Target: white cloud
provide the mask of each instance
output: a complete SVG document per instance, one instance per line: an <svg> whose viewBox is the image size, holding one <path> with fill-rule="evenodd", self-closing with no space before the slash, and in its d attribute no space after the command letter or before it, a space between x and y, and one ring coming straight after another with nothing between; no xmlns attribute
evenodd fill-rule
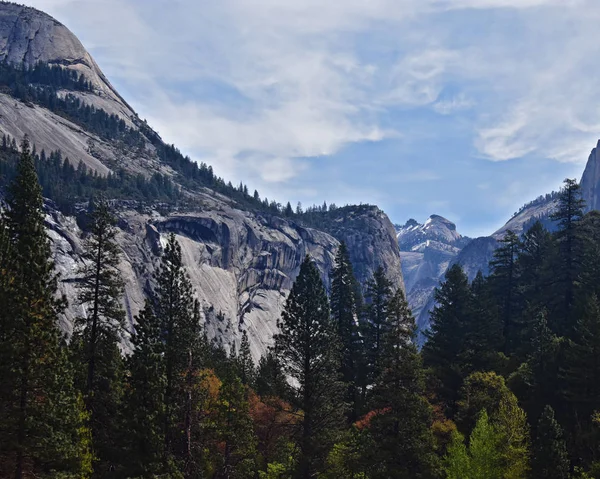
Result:
<svg viewBox="0 0 600 479"><path fill-rule="evenodd" d="M388 115L394 108L412 110L425 106L443 115L459 115L467 109L476 119L472 127L473 142L482 156L497 161L533 154L563 161L581 160L600 124L600 113L592 99L600 97L600 85L595 82L600 69L596 64L600 34L597 27L600 10L593 0L334 0L224 0L217 2L142 0L33 0L29 3L48 10L71 27L94 53L109 76L127 87L126 96L162 135L199 159L212 159L218 173L239 182L245 161L263 183L287 182L305 170L306 164L294 158L332 155L352 143L398 137L402 134ZM481 29L476 16L483 9L515 9L518 21L499 28L493 24ZM230 99L221 93L195 95L193 88L206 83L233 92ZM480 29L470 36L469 27ZM443 94L450 85L454 93Z"/></svg>

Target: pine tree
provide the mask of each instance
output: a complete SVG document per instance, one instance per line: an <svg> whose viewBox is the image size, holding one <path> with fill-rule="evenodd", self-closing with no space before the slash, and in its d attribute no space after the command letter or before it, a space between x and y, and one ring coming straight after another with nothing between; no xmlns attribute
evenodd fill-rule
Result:
<svg viewBox="0 0 600 479"><path fill-rule="evenodd" d="M473 320L466 324L465 335L465 372L500 370L504 361L501 352L504 344L503 335L503 324L499 313L496 299L492 293L489 280L484 277L480 270L471 284L472 302L472 314Z"/></svg>
<svg viewBox="0 0 600 479"><path fill-rule="evenodd" d="M362 344L358 334L357 319L356 280L354 276L348 250L346 244L342 241L336 254L334 267L331 273L331 293L330 297L332 318L337 328L342 347L342 365L341 369L342 379L347 385L348 390L346 400L352 406L349 412L349 419L351 423L357 419L360 407L360 396L357 386L358 379L357 375L362 354Z"/></svg>
<svg viewBox="0 0 600 479"><path fill-rule="evenodd" d="M366 293L366 320L364 323L364 332L366 352L367 384L372 384L380 373L381 369L381 357L383 345L382 338L385 333L385 328L387 324L388 314L387 310L389 301L392 295L392 283L387 279L383 267L379 266L375 271L372 278L367 282Z"/></svg>
<svg viewBox="0 0 600 479"><path fill-rule="evenodd" d="M567 479L569 476L570 465L566 446L563 436L561 428L554 416L554 411L550 406L546 405L538 421L535 439L533 446L532 469L532 474L535 479Z"/></svg>
<svg viewBox="0 0 600 479"><path fill-rule="evenodd" d="M161 336L161 321L154 313L152 304L147 300L145 307L136 318L135 334L132 335L133 353L127 360L128 379L125 400L125 415L128 432L126 477L148 477L152 474L158 474L162 469L164 441L164 397L166 385L166 377L164 355L164 346Z"/></svg>
<svg viewBox="0 0 600 479"><path fill-rule="evenodd" d="M519 295L521 299L521 310L518 318L521 333L515 336L514 351L520 361L524 361L527 356L533 331L537 321L537 314L550 302L548 296L549 286L552 280L552 275L549 270L550 265L549 261L554 255L554 247L550 233L544 228L541 222L536 221L530 229L523 234L521 245L517 260L517 268L520 274L519 283Z"/></svg>
<svg viewBox="0 0 600 479"><path fill-rule="evenodd" d="M253 386L255 381L255 376L256 374L254 364L251 353L249 340L247 332L244 329L242 337L239 354L237 360L239 377L243 384Z"/></svg>
<svg viewBox="0 0 600 479"><path fill-rule="evenodd" d="M424 365L430 368L439 385L437 392L440 399L450 413L454 410L456 399L464 377L467 373L465 366L464 355L467 336L466 332L472 315L473 300L467 277L459 265L453 265L446 274L445 281L435 293L436 305L431 314L431 328L426 334L427 341L423 348Z"/></svg>
<svg viewBox="0 0 600 479"><path fill-rule="evenodd" d="M517 289L519 272L517 268L517 255L520 248L520 242L518 236L509 229L500 241L500 246L494 251L494 258L490 263L491 274L490 279L490 283L497 299L500 303L500 316L502 320L503 328L503 336L505 343L504 349L505 355L513 351L517 333L517 328L515 322L515 318L517 311Z"/></svg>
<svg viewBox="0 0 600 479"><path fill-rule="evenodd" d="M559 205L556 211L551 215L551 219L558 223L558 230L554 236L558 246L557 262L552 273L555 279L553 292L555 296L554 301L556 309L552 311L551 324L556 332L561 335L569 334L573 326L572 319L576 290L582 266L581 249L581 231L580 224L583 214L585 203L581 196L581 189L576 180L566 179L559 197Z"/></svg>
<svg viewBox="0 0 600 479"><path fill-rule="evenodd" d="M344 388L339 376L340 362L340 349L338 336L330 316L329 306L325 290L317 269L308 255L301 266L300 271L288 298L279 324L280 332L275 337L275 349L279 363L283 366L284 372L293 380L292 391L293 405L303 412L302 418L294 430L299 444L300 456L297 472L298 477L308 479L323 469L328 450L335 441L335 435L341 426L345 409L343 404Z"/></svg>
<svg viewBox="0 0 600 479"><path fill-rule="evenodd" d="M192 286L183 265L181 247L172 233L162 256L160 268L155 276L156 284L153 297L140 315L134 341L135 349L130 361L132 390L132 395L150 403L148 413L152 421L140 425L138 433L149 449L152 459L160 453L163 472L185 469L185 464L191 463L190 451L191 404L193 400L189 382L200 363L204 345L201 332L199 306L193 295ZM156 440L163 439L163 445L159 449ZM149 373L155 374L155 378L148 378ZM154 394L156 398L148 399L149 394ZM143 469L147 470L148 465L142 465ZM163 423L156 425L157 420Z"/></svg>
<svg viewBox="0 0 600 479"><path fill-rule="evenodd" d="M71 341L71 348L77 362L85 367L85 380L80 382L80 388L83 393L90 416L94 450L96 461L94 468L97 475L113 471L119 456L119 451L114 445L119 433L119 412L121 408L123 372L122 360L118 344L120 331L124 324L125 315L121 305L123 290L123 283L117 268L120 260L120 251L116 241L115 219L110 212L107 201L102 198L93 203L89 221L90 233L84 242L83 265L79 271L81 278L79 285L79 303L86 309L86 315L76 319L74 335Z"/></svg>
<svg viewBox="0 0 600 479"><path fill-rule="evenodd" d="M258 365L256 377L256 391L258 395L264 398L275 396L286 400L290 394L289 387L282 367L279 363L274 351L271 348L260 360Z"/></svg>
<svg viewBox="0 0 600 479"><path fill-rule="evenodd" d="M51 470L66 477L89 477L91 470L91 455L89 451L89 430L86 426L87 417L73 384L73 370L70 364L57 327L58 316L65 306L65 300L56 300L57 282L49 241L44 226L43 200L27 138L22 143L17 175L8 192L7 208L2 219L4 249L10 248L10 255L3 254L0 268L8 288L1 296L4 301L0 306L1 343L0 387L0 476L18 479L41 474Z"/></svg>
<svg viewBox="0 0 600 479"><path fill-rule="evenodd" d="M225 479L244 479L253 476L256 469L256 438L254 434L252 420L249 414L249 406L247 396L247 389L242 383L240 379L234 375L230 374L224 380L221 386L219 396L219 402L217 410L217 429L218 440L224 444L221 466L215 477Z"/></svg>
<svg viewBox="0 0 600 479"><path fill-rule="evenodd" d="M525 404L530 417L538 417L546 403L557 403L557 395L560 390L559 381L559 364L560 340L550 329L547 323L545 312L540 312L533 330L529 355L525 367L521 368L525 376L524 381L528 387L528 391L522 395L522 399Z"/></svg>
<svg viewBox="0 0 600 479"><path fill-rule="evenodd" d="M377 448L373 455L373 478L426 478L435 477L437 466L437 456L433 453L432 408L424 397L425 389L424 372L420 356L414 343L415 323L402 291L399 288L390 301L388 308L388 323L383 338L382 370L374 388L372 403L376 413L371 422L370 431Z"/></svg>
<svg viewBox="0 0 600 479"><path fill-rule="evenodd" d="M170 234L161 262L161 266L156 276L157 285L155 290L154 313L161 322L162 341L164 345L164 353L166 386L164 396L165 405L164 422L165 450L165 461L168 462L169 458L176 455L177 442L183 440L177 431L176 425L181 417L184 406L179 401L183 384L183 377L189 368L190 356L192 362L200 360L197 348L200 344L201 335L199 313L197 301L193 297L193 292L190 280L183 265L181 248L174 235Z"/></svg>

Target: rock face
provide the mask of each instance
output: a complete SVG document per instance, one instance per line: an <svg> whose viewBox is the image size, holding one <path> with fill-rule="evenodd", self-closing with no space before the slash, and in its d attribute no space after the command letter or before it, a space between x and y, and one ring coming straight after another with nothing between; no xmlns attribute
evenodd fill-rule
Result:
<svg viewBox="0 0 600 479"><path fill-rule="evenodd" d="M124 302L131 332L135 327L134 319L152 286L153 276L168 234L173 233L181 244L185 263L198 298L201 302L207 333L228 347L239 342L243 330L248 331L253 357L257 360L270 344L286 298L306 254L316 262L327 288L336 250L342 240L347 243L358 280L364 284L380 264L394 284L403 287L400 254L393 226L385 214L375 206L346 207L329 213L317 230L271 214L248 211L238 207L234 201L208 189L183 189L189 200L184 207L167 213L164 206L122 201L115 204L119 220L118 241L123 253L120 268L126 283ZM66 27L47 15L32 8L0 2L0 61L30 65L42 62L78 71L93 85L93 92L58 92L78 96L84 103L120 116L130 128L137 128L148 139L148 128L141 129L139 118L110 84L95 62L79 41ZM6 94L0 93L0 133L19 139L26 133L39 150L60 150L74 165L81 161L100 174L106 174L116 166L129 172L147 175L158 172L168 175L177 183L177 177L169 167L161 162L150 140L132 151L120 144L101 138L40 106L22 103ZM77 271L81 263L82 234L76 218L63 216L49 204L47 222L57 267L61 274L61 288L68 298L70 306L61 322L62 330L71 331L73 318L87 313L77 304ZM130 346L126 334L122 340L126 351Z"/></svg>
<svg viewBox="0 0 600 479"><path fill-rule="evenodd" d="M396 226L398 244L401 250L402 268L407 294L407 298L417 321L417 326L421 328L421 316L435 288L439 283L449 265L457 256L463 247L469 243L470 239L462 236L457 232L455 224L439 215L431 215L423 225L412 219L403 226ZM428 313L423 315L424 326L428 325Z"/></svg>
<svg viewBox="0 0 600 479"><path fill-rule="evenodd" d="M583 198L586 202L587 211L596 210L600 209L600 140L596 147L591 152L580 182Z"/></svg>
<svg viewBox="0 0 600 479"><path fill-rule="evenodd" d="M92 84L97 95L108 99L129 109L122 98L110 84L93 59L83 46L76 36L63 25L45 13L29 7L5 2L1 2L0 7L0 60L16 64L24 64L31 66L39 62L43 62L53 65L60 65L83 74Z"/></svg>
<svg viewBox="0 0 600 479"><path fill-rule="evenodd" d="M329 287L329 275L339 241L328 233L299 225L291 221L274 216L255 214L229 207L213 200L211 207L202 211L191 211L161 215L149 206L144 213L124 207L119 209L119 230L118 240L123 252L121 271L126 281L125 305L131 331L135 328L134 317L143 306L144 299L152 285L152 274L159 263L160 255L168 234L174 233L182 248L184 260L194 288L201 303L207 332L227 347L239 343L243 329L248 332L253 356L258 359L270 344L284 303L305 255L310 255L318 266L325 284ZM385 266L388 277L398 285L402 285L399 253L393 236L384 236L391 224L385 215L375 207L366 211L348 214L349 221L340 220L336 227L340 238L348 242L359 280L364 283L380 263ZM72 304L61 326L68 332L75 316L86 313L76 306L76 273L81 261L81 232L75 220L51 210L48 219L48 227L54 246L56 263L62 277L61 288ZM361 229L353 229L355 220L362 224ZM127 349L127 337L123 342Z"/></svg>

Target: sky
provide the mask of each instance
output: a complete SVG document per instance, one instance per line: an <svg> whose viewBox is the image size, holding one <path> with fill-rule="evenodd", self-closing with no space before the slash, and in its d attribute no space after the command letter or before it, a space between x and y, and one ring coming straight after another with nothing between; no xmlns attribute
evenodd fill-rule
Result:
<svg viewBox="0 0 600 479"><path fill-rule="evenodd" d="M591 149L596 146L600 133L600 0L269 0L26 0L27 4L51 14L76 34L118 91L151 126L193 160L210 163L218 175L285 204L375 204L381 207L396 224L414 218L423 223L430 214L439 214L455 222L460 233L473 237L490 234L504 224L522 204L560 187L563 178L580 178Z"/></svg>

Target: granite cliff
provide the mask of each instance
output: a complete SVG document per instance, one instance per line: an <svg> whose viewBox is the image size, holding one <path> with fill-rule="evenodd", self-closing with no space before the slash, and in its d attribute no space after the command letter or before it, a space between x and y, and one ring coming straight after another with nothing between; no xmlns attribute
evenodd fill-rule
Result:
<svg viewBox="0 0 600 479"><path fill-rule="evenodd" d="M119 170L148 177L156 172L166 175L181 189L182 197L175 206L122 200L114 202L119 220L119 244L123 252L121 270L126 283L125 305L131 331L134 326L134 318L152 284L152 274L158 263L167 234L174 233L182 246L187 267L203 311L207 332L226 346L239 342L243 329L248 332L254 357L258 358L270 343L285 300L306 253L314 258L327 286L335 253L340 241L347 242L359 282L364 283L381 264L394 284L403 287L399 250L393 226L385 214L375 206L346 207L326 213L316 228L300 218L287 218L280 214L247 207L233 198L206 187L190 187L181 173L163 161L157 150L164 147L161 138L145 124L111 85L96 63L79 41L66 27L44 13L28 7L2 2L0 6L0 59L12 64L32 67L40 62L75 71L91 84L90 91L62 91L57 94L77 97L80 102L121 118L130 130L138 132L141 139L134 148L91 131L76 121L34 103L21 102L2 89L0 95L0 134L19 139L26 133L39 152L59 150L75 165L81 162L101 176ZM47 225L54 247L56 263L61 275L61 288L70 300L70 306L60 326L70 332L73 316L86 313L76 305L76 272L81 260L82 231L79 217L62 214L49 200ZM128 339L126 334L122 342L127 350Z"/></svg>

